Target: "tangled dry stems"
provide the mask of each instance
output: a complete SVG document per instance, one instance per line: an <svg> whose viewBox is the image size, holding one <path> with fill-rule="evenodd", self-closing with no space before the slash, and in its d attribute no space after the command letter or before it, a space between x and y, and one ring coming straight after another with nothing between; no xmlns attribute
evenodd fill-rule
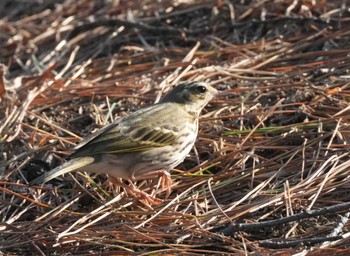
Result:
<svg viewBox="0 0 350 256"><path fill-rule="evenodd" d="M308 1L299 1L295 7L292 1L249 2L245 3L208 1L188 4L166 1L157 6L151 1L99 1L48 1L35 7L30 1L15 10L8 0L1 3L9 11L2 14L0 48L1 75L0 86L0 147L2 153L0 191L1 198L0 249L1 253L26 254L134 254L165 253L197 255L202 254L286 253L313 254L346 253L349 242L347 204L349 200L349 75L349 7L326 0L314 5ZM170 197L161 206L153 207L122 190L115 192L104 175L72 174L43 186L28 187L28 181L59 164L82 137L118 117L156 101L177 82L183 80L205 80L224 92L203 111L198 141L190 156L172 174L174 183ZM249 230L234 231L236 223L253 223L281 219L306 211L324 209L336 205L344 206L328 213L307 217L296 221ZM157 180L135 182L137 187L160 198L164 197Z"/></svg>

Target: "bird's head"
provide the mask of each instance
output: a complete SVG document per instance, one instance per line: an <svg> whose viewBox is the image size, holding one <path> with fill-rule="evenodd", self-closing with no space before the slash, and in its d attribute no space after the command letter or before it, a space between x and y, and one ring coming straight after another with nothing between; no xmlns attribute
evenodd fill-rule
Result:
<svg viewBox="0 0 350 256"><path fill-rule="evenodd" d="M218 93L217 90L208 84L203 82L185 82L179 84L172 89L159 103L171 102L181 104L187 111L199 113L210 100Z"/></svg>

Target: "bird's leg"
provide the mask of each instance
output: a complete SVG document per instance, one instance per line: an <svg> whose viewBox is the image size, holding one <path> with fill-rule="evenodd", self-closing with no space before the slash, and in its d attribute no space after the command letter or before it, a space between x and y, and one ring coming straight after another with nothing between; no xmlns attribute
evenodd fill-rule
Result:
<svg viewBox="0 0 350 256"><path fill-rule="evenodd" d="M152 205L158 205L162 203L164 201L162 200L157 198L143 191L142 191L133 185L134 184L130 181L131 186L125 184L118 179L112 176L109 176L109 179L111 183L115 186L118 186L124 188L125 190L130 192L136 196L147 201Z"/></svg>
<svg viewBox="0 0 350 256"><path fill-rule="evenodd" d="M164 170L156 170L158 171L153 171L146 173L148 174L143 174L136 176L136 179L150 179L158 176L161 180L161 188L163 191L166 186L166 197L164 198L168 198L171 192L172 182L171 177L168 171Z"/></svg>

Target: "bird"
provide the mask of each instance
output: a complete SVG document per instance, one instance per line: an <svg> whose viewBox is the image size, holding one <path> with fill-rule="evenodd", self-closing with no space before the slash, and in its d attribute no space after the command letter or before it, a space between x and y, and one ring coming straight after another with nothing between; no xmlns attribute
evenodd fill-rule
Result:
<svg viewBox="0 0 350 256"><path fill-rule="evenodd" d="M30 182L32 185L45 183L63 174L75 171L81 171L107 174L112 183L127 189L131 187L119 181L125 179L131 181L159 176L163 177L162 186L167 186L167 198L171 192L172 181L169 172L183 161L190 152L196 140L198 133L199 116L201 111L218 92L215 88L205 82L187 81L178 84L157 103L134 112L118 119L89 136L74 148L74 152L68 157L66 162ZM135 188L133 192L138 193L141 198L145 197L150 203L157 203L151 196Z"/></svg>

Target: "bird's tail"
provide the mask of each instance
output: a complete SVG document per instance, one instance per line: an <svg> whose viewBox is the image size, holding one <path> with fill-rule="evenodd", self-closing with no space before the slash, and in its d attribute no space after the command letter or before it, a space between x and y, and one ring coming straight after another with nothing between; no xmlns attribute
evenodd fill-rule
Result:
<svg viewBox="0 0 350 256"><path fill-rule="evenodd" d="M46 173L30 182L32 185L45 183L52 179L69 172L74 171L93 163L96 159L93 157L79 157L70 160L61 165Z"/></svg>

